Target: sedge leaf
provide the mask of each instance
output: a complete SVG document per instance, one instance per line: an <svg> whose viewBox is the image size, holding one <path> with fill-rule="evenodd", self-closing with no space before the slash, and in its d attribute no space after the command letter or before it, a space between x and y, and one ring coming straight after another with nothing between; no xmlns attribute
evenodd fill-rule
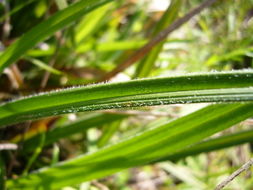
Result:
<svg viewBox="0 0 253 190"><path fill-rule="evenodd" d="M230 147L235 146L246 143L253 142L253 130L247 130L227 135L206 140L202 142L195 144L188 148L184 150L181 150L174 154L156 161L156 162L161 161L171 160L175 161L184 158L188 156L196 155L202 153L214 151Z"/></svg>
<svg viewBox="0 0 253 190"><path fill-rule="evenodd" d="M2 126L43 117L63 114L77 112L129 107L151 106L167 104L184 103L217 102L253 101L253 72L251 71L236 72L228 72L218 73L200 74L172 77L137 80L119 83L112 83L95 85L84 87L79 87L62 90L36 95L0 105L0 126Z"/></svg>
<svg viewBox="0 0 253 190"><path fill-rule="evenodd" d="M179 150L182 150L191 145L200 141L205 138L229 127L252 116L253 114L253 104L222 104L212 105L178 119L155 128L151 129L133 137L90 154L81 156L71 160L63 162L53 167L48 167L32 173L27 176L19 178L15 180L9 180L7 183L7 187L11 189L19 188L28 189L32 189L36 188L43 189L55 189L69 185L77 184L82 182L100 178L114 173L124 169L149 163L165 156L172 155Z"/></svg>

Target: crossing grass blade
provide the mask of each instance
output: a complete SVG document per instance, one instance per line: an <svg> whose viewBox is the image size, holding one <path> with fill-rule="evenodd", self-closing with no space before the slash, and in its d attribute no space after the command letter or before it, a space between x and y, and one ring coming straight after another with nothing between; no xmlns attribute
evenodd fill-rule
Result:
<svg viewBox="0 0 253 190"><path fill-rule="evenodd" d="M42 61L41 60L28 57L25 57L25 59L26 59L32 63L40 68L45 70L51 73L58 75L62 75L64 73L48 65Z"/></svg>
<svg viewBox="0 0 253 190"><path fill-rule="evenodd" d="M113 0L82 0L56 13L48 19L44 21L27 32L19 39L6 49L0 57L0 73L8 66L17 60L22 56L23 56L25 52L33 47L38 43L43 40L49 37L55 32L65 27L82 16L99 7Z"/></svg>
<svg viewBox="0 0 253 190"><path fill-rule="evenodd" d="M138 65L136 72L136 77L139 78L148 77L153 68L156 61L160 52L161 52L165 41L164 41L155 46L153 49ZM175 20L178 15L182 2L183 1L177 0L173 0L158 23L157 24L153 32L152 37L156 36L156 35L164 29Z"/></svg>
<svg viewBox="0 0 253 190"><path fill-rule="evenodd" d="M47 132L46 131L44 146L52 144L57 141L63 138L66 138L74 134L78 133L83 132L92 127L100 126L106 124L119 120L120 120L127 117L127 115L115 114L109 114L95 113L84 117L74 122L69 123L64 125L65 126L57 127ZM29 152L33 150L38 146L40 139L40 134L37 135L24 141L23 144L23 151L25 152Z"/></svg>
<svg viewBox="0 0 253 190"><path fill-rule="evenodd" d="M97 144L99 148L100 148L108 144L110 140L116 132L118 132L121 122L120 120L115 122L114 122L109 126L104 126L103 128L101 137L99 138Z"/></svg>
<svg viewBox="0 0 253 190"><path fill-rule="evenodd" d="M128 50L137 49L143 46L147 41L145 40L125 40L123 41L116 41L99 43L97 42L87 42L84 44L80 44L76 49L76 53L80 54L83 53L93 50L95 50L98 52L104 52L117 51ZM53 46L51 47L50 47L46 50L37 49L33 49L29 50L26 54L29 56L36 57L45 56L49 56L53 54L55 50L55 47ZM67 49L66 52L67 54Z"/></svg>
<svg viewBox="0 0 253 190"><path fill-rule="evenodd" d="M253 104L238 104L218 104L209 106L190 114L178 119L155 128L151 129L133 137L90 154L84 155L79 157L59 164L55 166L42 169L32 173L24 177L21 177L15 180L9 180L7 183L7 187L11 189L32 189L36 188L45 189L55 189L70 185L77 184L82 182L107 176L124 169L149 163L165 156L171 155L214 134L250 117L253 115Z"/></svg>
<svg viewBox="0 0 253 190"><path fill-rule="evenodd" d="M175 161L184 158L188 156L196 155L202 153L214 151L234 146L241 145L241 144L253 142L253 130L247 130L243 131L223 136L210 139L196 144L190 147L185 150L182 150L174 154L156 161L157 162L159 162L169 160Z"/></svg>
<svg viewBox="0 0 253 190"><path fill-rule="evenodd" d="M79 87L56 91L37 95L21 99L11 102L0 105L0 126L10 125L11 124L44 117L77 112L98 110L129 107L152 106L157 105L183 103L220 102L253 101L253 71L242 71L240 72L230 72L198 74L173 77L136 80L127 82L102 84L83 87Z"/></svg>

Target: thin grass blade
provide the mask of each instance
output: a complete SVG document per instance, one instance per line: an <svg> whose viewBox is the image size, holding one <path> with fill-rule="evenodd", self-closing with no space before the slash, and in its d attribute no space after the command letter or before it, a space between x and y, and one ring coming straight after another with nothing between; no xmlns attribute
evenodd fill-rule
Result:
<svg viewBox="0 0 253 190"><path fill-rule="evenodd" d="M95 113L97 114L92 114L84 117L78 120L53 129L46 132L44 146L52 144L57 141L63 138L65 138L77 133L83 132L92 127L101 126L127 117L127 115L115 114L107 114ZM25 152L29 152L33 150L38 146L40 139L40 134L37 135L24 141L23 144L23 151Z"/></svg>
<svg viewBox="0 0 253 190"><path fill-rule="evenodd" d="M47 93L37 95L21 99L11 102L0 105L0 126L2 126L29 120L32 120L44 117L77 112L119 108L132 107L148 106L183 103L220 102L253 101L253 71L248 71L200 74L163 78L146 79L129 81L129 82L101 84L84 87L78 87Z"/></svg>
<svg viewBox="0 0 253 190"><path fill-rule="evenodd" d="M234 146L240 145L246 143L253 142L253 130L247 130L240 132L236 133L211 139L201 142L190 147L185 150L180 151L174 154L159 160L158 161L158 162L162 161L171 160L175 161L184 158L188 156L196 155L202 153L214 151Z"/></svg>
<svg viewBox="0 0 253 190"><path fill-rule="evenodd" d="M32 189L39 187L42 189L55 189L69 185L77 184L82 182L107 176L124 169L149 163L165 156L166 155L172 155L178 151L198 142L205 138L229 127L252 116L253 114L253 104L218 104L209 106L171 122L152 129L128 139L90 154L81 156L77 158L64 162L53 167L48 167L32 173L25 177L22 177L15 180L9 180L7 183L7 187L13 189L17 188Z"/></svg>

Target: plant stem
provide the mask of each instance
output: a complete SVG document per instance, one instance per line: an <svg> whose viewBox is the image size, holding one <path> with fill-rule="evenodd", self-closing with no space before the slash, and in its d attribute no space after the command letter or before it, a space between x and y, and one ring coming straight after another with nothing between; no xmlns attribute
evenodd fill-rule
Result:
<svg viewBox="0 0 253 190"><path fill-rule="evenodd" d="M235 178L243 172L249 169L253 164L253 158L252 158L241 167L233 173L222 182L214 189L216 190L220 190L222 189Z"/></svg>

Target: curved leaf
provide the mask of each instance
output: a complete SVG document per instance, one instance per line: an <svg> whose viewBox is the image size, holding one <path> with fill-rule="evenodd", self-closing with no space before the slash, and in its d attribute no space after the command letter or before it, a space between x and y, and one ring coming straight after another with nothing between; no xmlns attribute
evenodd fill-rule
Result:
<svg viewBox="0 0 253 190"><path fill-rule="evenodd" d="M0 124L1 126L48 116L57 115L76 112L129 107L150 106L167 104L184 103L217 102L253 101L253 97L253 71L246 71L244 72L231 72L204 74L199 74L173 77L136 80L127 82L95 85L84 87L79 87L56 91L49 93L40 94L11 102L0 105Z"/></svg>
<svg viewBox="0 0 253 190"><path fill-rule="evenodd" d="M253 115L253 104L218 104L209 106L181 118L152 129L111 146L105 148L91 154L81 156L77 158L64 162L53 167L45 168L24 177L14 180L9 180L7 184L8 188L13 189L17 188L24 189L33 189L37 188L42 189L55 189L69 185L77 184L82 182L107 176L124 169L149 163L165 156L172 155L176 152L185 148L217 132L225 129Z"/></svg>
<svg viewBox="0 0 253 190"><path fill-rule="evenodd" d="M246 143L253 142L253 130L247 130L243 131L227 135L210 139L196 144L192 146L191 146L185 150L182 150L174 154L164 158L160 159L158 162L169 160L174 160L172 161L178 160L184 158L188 156L197 155L197 154L209 152L218 150L234 146L239 145Z"/></svg>

